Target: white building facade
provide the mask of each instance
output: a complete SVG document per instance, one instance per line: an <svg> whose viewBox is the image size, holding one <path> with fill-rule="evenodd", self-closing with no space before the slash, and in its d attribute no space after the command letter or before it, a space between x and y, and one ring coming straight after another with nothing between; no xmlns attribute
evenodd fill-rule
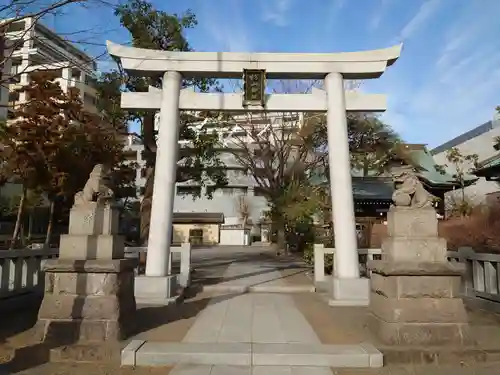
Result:
<svg viewBox="0 0 500 375"><path fill-rule="evenodd" d="M37 71L50 71L57 75L57 79L63 91L67 92L70 87L78 88L86 110L96 111L96 92L94 88L96 64L93 58L33 18L28 17L11 23L8 19L0 22L9 22L4 39L4 54L6 58L1 77L9 77L10 85L3 85L0 97L1 107L0 118L12 118L11 109L27 100L25 93L16 93L15 90L29 83L31 75Z"/></svg>
<svg viewBox="0 0 500 375"><path fill-rule="evenodd" d="M302 114L269 113L260 115L255 114L250 117L246 115L238 115L223 127L218 128L217 125L205 125L201 122L193 124L193 128L208 126L220 134L221 146L219 157L225 167L225 174L228 182L225 186L218 188L209 183L204 186L186 182L176 184L174 203L174 213L221 213L224 218L224 224L229 225L238 224L241 220L240 203L243 196L250 212L249 223L254 225L261 222L268 207L267 200L261 193L258 184L250 173L245 170L234 155L241 147L240 142L247 140L249 147L254 138L247 135L250 130L262 131L272 126L274 134L285 128L298 129L302 123ZM143 198L141 192L146 183L146 163L142 156L144 147L137 136L129 135L125 149L129 160L136 162L138 166L135 182L139 192L139 199ZM180 148L187 143L183 140L179 140ZM211 190L211 199L206 195ZM199 194L200 198L193 198Z"/></svg>
<svg viewBox="0 0 500 375"><path fill-rule="evenodd" d="M463 155L477 154L479 163L497 154L499 151L494 149L494 138L500 136L500 119L494 119L483 124L431 150L431 152L437 164L442 165L450 164L446 158L447 151L453 148L457 148ZM480 178L477 182L465 188L465 193L469 201L473 204L481 204L486 198L487 194L495 193L500 191L500 185L494 181L488 181L484 178ZM451 175L456 172L451 165L446 169ZM456 192L449 192L450 195L459 194L457 190ZM474 168L471 164L469 167Z"/></svg>

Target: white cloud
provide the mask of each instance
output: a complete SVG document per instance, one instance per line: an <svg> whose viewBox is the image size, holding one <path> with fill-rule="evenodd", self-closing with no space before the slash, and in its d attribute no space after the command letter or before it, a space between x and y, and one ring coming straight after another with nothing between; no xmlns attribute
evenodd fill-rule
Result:
<svg viewBox="0 0 500 375"><path fill-rule="evenodd" d="M388 84L386 93L389 97L389 110L385 119L412 142L426 142L433 146L444 142L486 121L491 119L495 105L500 101L498 94L500 90L500 52L488 54L487 49L482 49L456 62L445 71L436 67L434 71L427 72L424 83L409 86L399 85L392 86ZM402 75L398 74L394 79L406 79Z"/></svg>
<svg viewBox="0 0 500 375"><path fill-rule="evenodd" d="M379 5L378 3L377 8L373 15L373 17L369 20L368 25L368 26L371 31L375 31L379 26L386 11L392 0L379 0Z"/></svg>
<svg viewBox="0 0 500 375"><path fill-rule="evenodd" d="M227 13L231 14L231 18L226 18L222 19L221 14L216 8L205 6L203 6L203 19L205 20L204 25L210 36L216 43L215 49L222 51L235 52L247 52L253 50L253 43L242 19L241 14L240 2L232 0L230 8Z"/></svg>
<svg viewBox="0 0 500 375"><path fill-rule="evenodd" d="M266 22L268 22L281 27L288 25L288 20L287 16L291 5L291 0L263 0L262 5L263 10L262 13L262 19Z"/></svg>
<svg viewBox="0 0 500 375"><path fill-rule="evenodd" d="M420 142L435 146L444 142L491 119L496 105L500 102L500 53L498 41L496 37L500 31L497 14L500 10L500 2L483 2L450 0L446 5L446 12L453 12L449 22L439 25L433 24L432 36L433 40L429 43L412 44L403 52L402 59L380 80L383 84L380 91L385 92L389 99L389 109L383 118L397 129L408 142ZM440 0L431 0L422 4L419 10L401 31L399 40L417 36L427 23L440 9ZM418 66L412 61L412 56L418 56ZM457 3L463 5L456 9Z"/></svg>
<svg viewBox="0 0 500 375"><path fill-rule="evenodd" d="M409 38L415 34L419 29L425 25L432 16L436 13L440 6L443 0L426 0L420 7L416 14L413 17L403 28L400 33L395 42L400 42L405 40Z"/></svg>
<svg viewBox="0 0 500 375"><path fill-rule="evenodd" d="M467 7L464 7L463 12L448 29L445 34L445 40L440 57L437 62L439 68L446 70L458 60L462 60L465 55L470 56L469 50L479 48L483 45L482 41L487 41L498 28L498 14L500 7L500 3L491 3L493 6L479 7L477 2L470 2ZM497 47L493 45L493 49L497 49ZM489 43L485 43L487 48Z"/></svg>
<svg viewBox="0 0 500 375"><path fill-rule="evenodd" d="M325 12L327 14L327 18L325 23L323 32L328 34L331 30L338 15L342 10L345 4L345 0L331 0L331 4L330 2L329 7Z"/></svg>

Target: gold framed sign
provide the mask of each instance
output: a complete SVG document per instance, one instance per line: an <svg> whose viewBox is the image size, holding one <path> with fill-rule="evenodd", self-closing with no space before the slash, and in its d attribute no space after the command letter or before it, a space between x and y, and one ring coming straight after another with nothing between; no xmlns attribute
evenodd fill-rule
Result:
<svg viewBox="0 0 500 375"><path fill-rule="evenodd" d="M243 94L243 106L251 106L255 105L264 106L265 102L265 96L266 74L265 70L249 69L243 69L243 81L244 85Z"/></svg>

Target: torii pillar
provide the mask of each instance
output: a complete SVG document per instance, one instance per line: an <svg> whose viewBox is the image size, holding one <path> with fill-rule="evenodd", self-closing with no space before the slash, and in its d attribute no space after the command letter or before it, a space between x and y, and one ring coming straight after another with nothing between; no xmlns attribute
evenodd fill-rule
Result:
<svg viewBox="0 0 500 375"><path fill-rule="evenodd" d="M278 112L327 112L328 139L332 205L332 218L334 223L337 273L333 278L333 296L330 305L367 305L369 297L369 280L360 278L348 140L346 110L365 112L385 110L385 99L378 95L345 93L343 79L366 79L377 78L399 58L402 45L374 51L321 54L259 53L176 52L141 49L107 43L109 53L121 62L122 67L129 73L145 76L163 75L163 89L161 93L154 90L146 93L122 93L122 108L160 110L159 142L157 154L146 272L146 276L150 278L152 289L168 284L169 274L170 245L175 187L175 175L178 147L179 110L259 111ZM241 94L197 93L180 89L181 78L211 77L216 78L241 78L244 70L263 70L269 79L324 79L326 93L299 95L275 94L266 98L265 107L251 108L244 106Z"/></svg>

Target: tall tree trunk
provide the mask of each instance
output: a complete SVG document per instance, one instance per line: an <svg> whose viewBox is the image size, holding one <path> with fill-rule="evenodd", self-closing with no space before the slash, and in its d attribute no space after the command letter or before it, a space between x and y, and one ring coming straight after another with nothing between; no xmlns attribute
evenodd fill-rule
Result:
<svg viewBox="0 0 500 375"><path fill-rule="evenodd" d="M156 144L154 132L154 115L148 113L143 120L143 137L145 148L145 155L147 171L146 178L146 182L143 197L140 208L140 239L142 245L146 244L149 233L149 228L153 191Z"/></svg>
<svg viewBox="0 0 500 375"><path fill-rule="evenodd" d="M157 149L154 131L154 126L155 118L154 114L147 114L143 119L143 140L145 147L145 156L147 171L147 177L142 201L140 207L140 242L142 246L147 246L150 225L154 178L154 174L156 150ZM139 269L140 273L145 268L147 254L145 252L141 252L139 256Z"/></svg>
<svg viewBox="0 0 500 375"><path fill-rule="evenodd" d="M147 171L147 175L143 198L141 202L140 209L140 241L142 245L146 244L148 239L150 223L151 215L152 202L154 179L154 167L149 167Z"/></svg>
<svg viewBox="0 0 500 375"><path fill-rule="evenodd" d="M367 177L369 174L369 161L367 155L365 155L363 161L363 177Z"/></svg>
<svg viewBox="0 0 500 375"><path fill-rule="evenodd" d="M275 243L276 253L279 255L282 251L286 254L288 253L286 243L286 227L284 219L283 221L283 216L279 211L274 211L272 217L272 221L273 231L276 231Z"/></svg>
<svg viewBox="0 0 500 375"><path fill-rule="evenodd" d="M27 192L27 190L23 185L23 188L21 198L19 204L17 213L15 226L11 241L10 248L10 249L14 249L18 242L18 237L19 237L22 224L22 218L24 211L25 204Z"/></svg>
<svg viewBox="0 0 500 375"><path fill-rule="evenodd" d="M23 218L21 222L20 233L20 240L21 248L26 248L27 244L25 234L25 227Z"/></svg>
<svg viewBox="0 0 500 375"><path fill-rule="evenodd" d="M49 217L44 245L44 247L49 248L50 246L50 242L53 230L54 213L55 209L55 201L51 200L49 208Z"/></svg>
<svg viewBox="0 0 500 375"><path fill-rule="evenodd" d="M33 226L33 209L31 209L29 210L28 219L28 234L27 239L28 243L31 243L32 238Z"/></svg>

